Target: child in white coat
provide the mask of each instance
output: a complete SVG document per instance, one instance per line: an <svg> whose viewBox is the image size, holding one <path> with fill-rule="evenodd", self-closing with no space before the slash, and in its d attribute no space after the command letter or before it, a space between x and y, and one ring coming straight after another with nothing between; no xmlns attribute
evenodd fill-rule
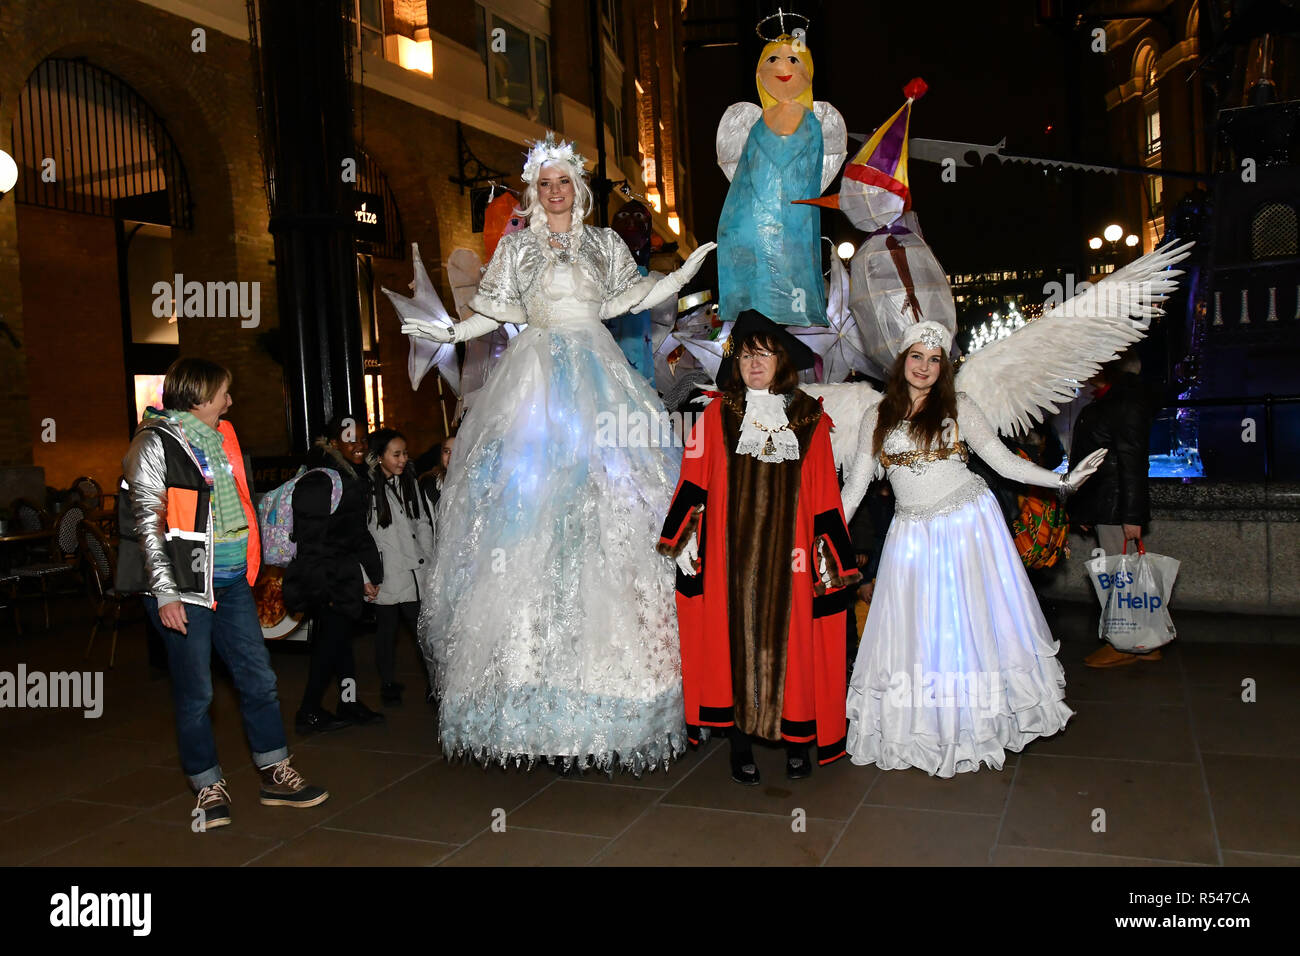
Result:
<svg viewBox="0 0 1300 956"><path fill-rule="evenodd" d="M430 506L418 485L408 458L407 444L403 434L393 429L380 429L370 436L370 474L372 489L367 525L380 553L384 569L383 581L374 601L377 621L376 662L381 682L381 698L384 705L400 704L404 686L395 680L395 652L399 623L404 620L412 633L416 635L420 604L425 597L426 573L432 562L434 538Z"/></svg>

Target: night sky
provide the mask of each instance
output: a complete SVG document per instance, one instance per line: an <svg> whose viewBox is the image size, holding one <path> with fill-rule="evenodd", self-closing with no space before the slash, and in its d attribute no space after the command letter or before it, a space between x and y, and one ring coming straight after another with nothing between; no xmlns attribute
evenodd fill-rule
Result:
<svg viewBox="0 0 1300 956"><path fill-rule="evenodd" d="M925 78L930 91L913 106L912 136L992 145L1005 135L1008 153L1113 161L1105 136L1102 95L1109 86L1106 57L1087 53L1087 36L1035 24L1033 2L941 4L939 13L922 14L921 5L829 0L796 7L812 17L808 43L814 59L814 98L831 102L845 117L850 133L869 134L903 103L902 86L915 75ZM913 160L909 167L915 208L928 241L948 273L1038 266L1059 269L1080 264L1099 211L1103 216L1116 180L1109 176L1079 172L1045 173L1041 168L990 162L983 168L958 168L956 183L941 182L939 165ZM712 240L728 183L717 166L713 145L717 122L728 105L739 100L758 102L753 76L761 43L748 25L740 46L688 49L686 85L696 237ZM838 241L859 236L838 211L823 211L823 233ZM1070 124L1068 70L1078 70L1082 115Z"/></svg>

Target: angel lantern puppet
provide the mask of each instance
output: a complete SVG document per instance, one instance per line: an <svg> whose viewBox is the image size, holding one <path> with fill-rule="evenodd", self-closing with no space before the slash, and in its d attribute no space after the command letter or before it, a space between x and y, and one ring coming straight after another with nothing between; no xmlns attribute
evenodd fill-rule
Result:
<svg viewBox="0 0 1300 956"><path fill-rule="evenodd" d="M827 326L818 210L792 201L820 194L833 180L846 155L846 132L843 117L830 103L812 101L813 63L801 29L793 36L784 32L785 18L800 16L779 12L782 32L763 47L755 76L761 106L746 102L731 105L720 120L716 140L718 163L731 183L719 221L717 263L722 321L734 321L740 312L752 308L784 326ZM758 34L766 40L761 27L776 16L759 23Z"/></svg>
<svg viewBox="0 0 1300 956"><path fill-rule="evenodd" d="M952 335L943 325L928 321L914 325L903 337L882 396L864 385L803 386L822 401L839 426L832 434L832 448L848 473L842 496L846 518L851 520L873 475L889 478L897 508L885 542L876 587L849 686L847 751L855 764L876 764L884 770L916 767L943 778L980 768L981 763L1001 770L1007 750L1018 752L1033 739L1058 733L1074 713L1064 704L1064 675L1053 640L993 493L965 464L971 451L1012 482L1056 487L1066 496L1094 472L1107 451L1100 448L1063 477L1012 454L996 437L1025 428L1073 397L1075 387L1143 335L1182 272L1168 268L1186 256L1191 243L1144 256L1004 339L969 355L956 375L951 361Z"/></svg>

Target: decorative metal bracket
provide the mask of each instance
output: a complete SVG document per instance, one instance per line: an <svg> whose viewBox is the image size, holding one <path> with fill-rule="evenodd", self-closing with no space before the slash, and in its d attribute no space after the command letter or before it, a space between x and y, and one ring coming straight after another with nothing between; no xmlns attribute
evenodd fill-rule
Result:
<svg viewBox="0 0 1300 956"><path fill-rule="evenodd" d="M489 167L476 157L469 147L464 135L462 124L458 121L456 126L458 155L459 176L448 177L450 181L460 186L461 195L464 195L467 188L487 186L493 180L506 180L510 175Z"/></svg>

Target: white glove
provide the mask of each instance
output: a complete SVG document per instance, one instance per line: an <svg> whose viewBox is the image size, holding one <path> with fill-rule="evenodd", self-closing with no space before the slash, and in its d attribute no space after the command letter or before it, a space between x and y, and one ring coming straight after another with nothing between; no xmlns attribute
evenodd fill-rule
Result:
<svg viewBox="0 0 1300 956"><path fill-rule="evenodd" d="M1076 491L1086 479L1096 472L1104 459L1108 450L1104 448L1100 448L1089 454L1072 469L1066 477L1064 482L1070 492Z"/></svg>
<svg viewBox="0 0 1300 956"><path fill-rule="evenodd" d="M692 532L689 540L675 559L678 566L685 575L692 577L698 573L694 563L698 561L698 545L696 533Z"/></svg>
<svg viewBox="0 0 1300 956"><path fill-rule="evenodd" d="M695 276L709 253L717 247L716 242L708 242L699 246L687 259L681 267L670 274L658 280L643 299L628 312L637 312L652 308L675 294Z"/></svg>
<svg viewBox="0 0 1300 956"><path fill-rule="evenodd" d="M426 339L442 344L463 342L494 331L500 326L494 319L473 312L467 319L454 324L449 328L444 325L410 318L401 327L402 333L412 337Z"/></svg>

